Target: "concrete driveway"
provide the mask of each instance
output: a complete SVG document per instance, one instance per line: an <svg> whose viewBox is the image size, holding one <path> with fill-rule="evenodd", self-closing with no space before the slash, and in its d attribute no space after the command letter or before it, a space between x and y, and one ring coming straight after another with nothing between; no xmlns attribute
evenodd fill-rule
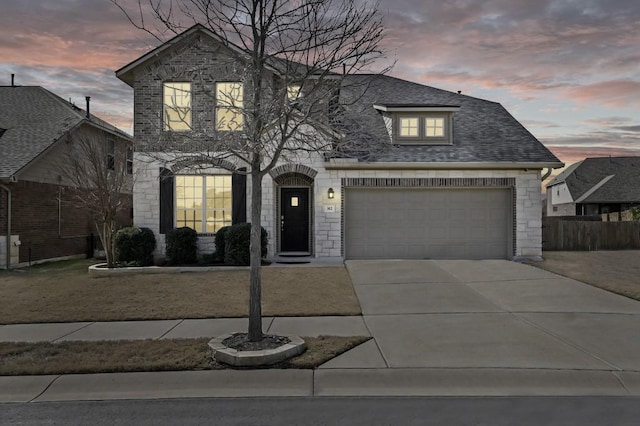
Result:
<svg viewBox="0 0 640 426"><path fill-rule="evenodd" d="M402 394L408 394L406 386L423 385L425 380L440 388L440 394L446 394L446 387L465 386L472 395L475 383L486 393L494 386L496 394L517 393L525 386L528 394L538 386L542 394L594 394L638 393L640 389L640 303L534 267L508 261L375 260L346 262L362 307L365 323L374 339L324 365L319 372L318 383L322 383L322 373L330 377L332 368L344 378L343 386L348 387L361 376L360 384L365 390L368 382L395 377Z"/></svg>

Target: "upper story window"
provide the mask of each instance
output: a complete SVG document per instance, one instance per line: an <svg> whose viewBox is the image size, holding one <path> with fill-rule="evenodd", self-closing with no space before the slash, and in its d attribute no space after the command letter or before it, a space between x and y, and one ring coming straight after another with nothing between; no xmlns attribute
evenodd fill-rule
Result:
<svg viewBox="0 0 640 426"><path fill-rule="evenodd" d="M431 118L426 117L425 120L425 137L429 138L432 137L440 137L440 138L445 136L445 120L443 117Z"/></svg>
<svg viewBox="0 0 640 426"><path fill-rule="evenodd" d="M126 153L126 173L130 175L133 174L133 148L129 147L128 146Z"/></svg>
<svg viewBox="0 0 640 426"><path fill-rule="evenodd" d="M231 175L175 175L176 227L189 227L200 233L214 233L224 226L232 225L232 180Z"/></svg>
<svg viewBox="0 0 640 426"><path fill-rule="evenodd" d="M400 117L399 120L399 136L404 137L419 137L419 124L418 126L419 119L415 117Z"/></svg>
<svg viewBox="0 0 640 426"><path fill-rule="evenodd" d="M377 105L373 107L382 113L393 143L398 144L453 144L452 136L453 114L461 107L449 105L429 105L395 104Z"/></svg>
<svg viewBox="0 0 640 426"><path fill-rule="evenodd" d="M110 170L115 170L115 142L112 138L108 140L107 155L107 169Z"/></svg>
<svg viewBox="0 0 640 426"><path fill-rule="evenodd" d="M191 129L191 83L185 82L168 82L164 84L164 131L185 131Z"/></svg>
<svg viewBox="0 0 640 426"><path fill-rule="evenodd" d="M299 98L301 94L301 85L299 84L291 84L287 86L287 96L288 100L295 100Z"/></svg>
<svg viewBox="0 0 640 426"><path fill-rule="evenodd" d="M236 131L243 129L243 84L240 82L221 82L216 84L216 130L223 131Z"/></svg>

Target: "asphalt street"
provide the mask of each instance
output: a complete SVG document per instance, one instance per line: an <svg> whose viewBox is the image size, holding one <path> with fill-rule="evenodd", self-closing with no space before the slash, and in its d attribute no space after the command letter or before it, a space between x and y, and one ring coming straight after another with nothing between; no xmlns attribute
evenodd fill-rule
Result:
<svg viewBox="0 0 640 426"><path fill-rule="evenodd" d="M100 401L17 404L0 404L0 424L5 425L152 425L156 426L169 425L340 425L521 425L582 425L637 425L640 417L640 397L485 397L375 398L346 397L342 398L229 398L215 399L207 398L185 399Z"/></svg>

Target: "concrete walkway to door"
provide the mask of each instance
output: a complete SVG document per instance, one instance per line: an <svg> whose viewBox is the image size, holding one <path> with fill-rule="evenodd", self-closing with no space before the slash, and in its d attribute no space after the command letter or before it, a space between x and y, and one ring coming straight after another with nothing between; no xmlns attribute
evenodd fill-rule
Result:
<svg viewBox="0 0 640 426"><path fill-rule="evenodd" d="M510 261L420 260L346 261L361 305L365 323L374 339L322 366L316 373L316 392L324 392L367 395L453 394L518 395L640 394L640 303L540 269ZM322 383L331 384L331 389L322 389Z"/></svg>

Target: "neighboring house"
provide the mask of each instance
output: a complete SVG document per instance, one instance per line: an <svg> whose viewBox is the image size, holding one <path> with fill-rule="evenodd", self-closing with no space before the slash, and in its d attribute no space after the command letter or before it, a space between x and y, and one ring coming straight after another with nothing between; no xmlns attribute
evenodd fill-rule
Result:
<svg viewBox="0 0 640 426"><path fill-rule="evenodd" d="M640 157L602 157L598 158L588 158L568 167L547 185L547 216L594 216L606 213L622 212L636 206L640 206Z"/></svg>
<svg viewBox="0 0 640 426"><path fill-rule="evenodd" d="M350 259L396 258L507 259L541 256L541 171L545 168L558 168L564 165L499 104L386 76L348 75L338 99L343 108L364 109L363 118L385 133L387 150L358 158L327 158L320 153L300 154L299 159L282 160L263 180L262 224L269 233L269 256L289 254ZM134 122L136 181L134 188L134 216L136 225L152 228L158 240L157 256L163 255L165 234L174 227L191 226L199 232L200 251L213 252L213 235L220 226L246 221L249 209L248 184L233 163L199 164L197 160L177 163L145 148L153 141L165 140L167 152L171 151L171 137L182 131L195 134L192 129L214 125L216 116L225 116L226 101L208 104L203 100L224 93L239 100L250 98L231 60L232 56L213 33L197 25L117 71L115 75L134 89L135 117ZM353 87L368 88L365 93L352 93Z"/></svg>
<svg viewBox="0 0 640 426"><path fill-rule="evenodd" d="M111 125L88 113L41 87L27 86L15 86L0 86L0 268L20 266L45 260L60 259L92 253L91 241L95 226L89 214L72 201L74 190L66 186L64 169L68 151L67 143L76 138L102 138L112 144L108 150L114 161L128 161L132 164L131 137ZM122 225L131 223L131 207L122 211L119 221Z"/></svg>

